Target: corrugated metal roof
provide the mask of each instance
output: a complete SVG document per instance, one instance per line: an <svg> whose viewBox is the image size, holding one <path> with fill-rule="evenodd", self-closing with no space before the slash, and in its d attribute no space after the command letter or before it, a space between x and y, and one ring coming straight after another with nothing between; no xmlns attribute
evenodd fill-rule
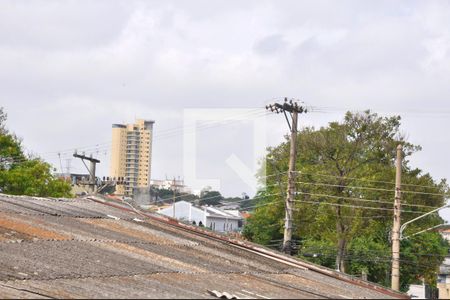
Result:
<svg viewBox="0 0 450 300"><path fill-rule="evenodd" d="M238 298L401 298L405 295L337 273L331 270L307 263L249 243L229 239L206 230L178 223L174 220L154 214L145 215L135 212L128 206L96 199L50 199L16 196L0 195L0 297L5 298L213 298L212 290L222 295L232 295Z"/></svg>
<svg viewBox="0 0 450 300"><path fill-rule="evenodd" d="M213 207L206 207L206 211L213 217L225 218L234 219L243 219L239 216L238 216L231 214L231 213L224 210Z"/></svg>

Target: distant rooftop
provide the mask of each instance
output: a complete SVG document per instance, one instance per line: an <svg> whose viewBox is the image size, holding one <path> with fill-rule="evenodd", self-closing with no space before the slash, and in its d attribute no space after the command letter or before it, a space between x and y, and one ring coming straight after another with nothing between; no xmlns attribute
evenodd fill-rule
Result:
<svg viewBox="0 0 450 300"><path fill-rule="evenodd" d="M144 122L144 124L153 124L156 122L153 120L137 119L136 118L135 123L131 123L129 124L134 124L140 122ZM112 128L127 128L127 125L126 124L122 124L116 123L117 124L112 124Z"/></svg>

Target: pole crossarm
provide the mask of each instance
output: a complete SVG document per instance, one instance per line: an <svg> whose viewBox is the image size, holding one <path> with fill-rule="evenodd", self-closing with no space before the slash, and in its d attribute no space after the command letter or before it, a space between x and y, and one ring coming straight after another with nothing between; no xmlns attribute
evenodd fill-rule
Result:
<svg viewBox="0 0 450 300"><path fill-rule="evenodd" d="M97 191L97 185L95 173L96 173L96 164L101 162L100 161L100 160L93 158L91 154L89 157L83 154L84 155L77 154L76 151L73 155L73 157L81 159L82 162L88 171L90 176L89 183L90 188L92 193L95 194ZM84 160L90 161L90 168L88 168Z"/></svg>
<svg viewBox="0 0 450 300"><path fill-rule="evenodd" d="M100 163L100 160L96 159L92 157L89 157L85 155L82 155L75 153L74 152L73 157L87 160L91 162Z"/></svg>
<svg viewBox="0 0 450 300"><path fill-rule="evenodd" d="M306 113L308 112L307 108L304 107L299 105L298 102L292 100L292 99L288 101L286 97L283 104L277 103L266 105L266 109L276 113L286 112L295 113L293 112L300 113Z"/></svg>
<svg viewBox="0 0 450 300"><path fill-rule="evenodd" d="M449 203L441 207L437 208L418 217L404 223L400 228L400 240L403 240L415 235L434 229L441 226L445 225L447 224L442 224L435 226L431 228L426 229L406 237L404 236L403 235L403 231L405 230L406 226L418 220L423 218L440 210L446 208L450 207L450 205Z"/></svg>

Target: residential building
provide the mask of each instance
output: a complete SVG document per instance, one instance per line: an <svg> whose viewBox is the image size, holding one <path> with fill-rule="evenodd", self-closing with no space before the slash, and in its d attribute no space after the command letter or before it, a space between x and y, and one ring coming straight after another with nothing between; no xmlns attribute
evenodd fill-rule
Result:
<svg viewBox="0 0 450 300"><path fill-rule="evenodd" d="M134 188L144 188L150 186L151 170L152 149L153 127L154 121L139 119L133 124L112 124L112 143L110 176L114 178L125 178L125 185L117 185L116 194L121 195L132 196Z"/></svg>
<svg viewBox="0 0 450 300"><path fill-rule="evenodd" d="M242 225L242 217L234 211L232 212L228 212L217 208L205 206L201 207L198 207L187 201L179 201L172 205L158 211L159 214L165 215L170 217L174 217L179 220L188 222L195 225L208 227L212 230L219 232L228 232L237 231ZM174 212L174 205L175 207L175 215Z"/></svg>
<svg viewBox="0 0 450 300"><path fill-rule="evenodd" d="M439 232L443 238L449 242L450 242L450 229L445 227L443 228L442 228Z"/></svg>
<svg viewBox="0 0 450 300"><path fill-rule="evenodd" d="M409 286L409 289L407 293L410 297L412 299L437 299L432 297L432 294L433 290L430 286L423 283L421 284L413 284Z"/></svg>
<svg viewBox="0 0 450 300"><path fill-rule="evenodd" d="M437 287L439 291L439 299L450 299L450 255L447 255L439 268L439 272L437 280ZM448 241L450 241L450 229L446 228L442 228L444 229L439 230L439 232L444 239Z"/></svg>
<svg viewBox="0 0 450 300"><path fill-rule="evenodd" d="M242 202L234 203L223 203L222 201L222 205L219 206L220 209L225 210L239 210L240 208L240 206Z"/></svg>
<svg viewBox="0 0 450 300"><path fill-rule="evenodd" d="M75 195L80 196L86 195L90 193L89 186L90 188L90 180L89 182L90 174L62 173L55 173L54 176L61 179L66 181L66 182L71 184L71 193ZM102 181L100 178L96 178L97 188L98 188L97 193L109 193L115 189L111 187L105 187L105 180Z"/></svg>
<svg viewBox="0 0 450 300"><path fill-rule="evenodd" d="M444 260L444 261L439 268L439 272L437 282L437 287L439 291L439 299L450 299L450 257L447 256Z"/></svg>
<svg viewBox="0 0 450 300"><path fill-rule="evenodd" d="M184 184L184 180L180 179L170 180L166 178L165 180L151 179L149 184L153 187L160 189L167 189L172 190L175 188L178 193L191 193L191 189Z"/></svg>

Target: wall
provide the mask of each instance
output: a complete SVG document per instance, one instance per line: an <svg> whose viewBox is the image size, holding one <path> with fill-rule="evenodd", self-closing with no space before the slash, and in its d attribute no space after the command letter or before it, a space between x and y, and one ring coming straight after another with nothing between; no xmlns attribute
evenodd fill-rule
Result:
<svg viewBox="0 0 450 300"><path fill-rule="evenodd" d="M233 231L237 229L238 229L238 220L233 219L229 219L213 217L207 217L207 227L215 231L222 232L226 232Z"/></svg>
<svg viewBox="0 0 450 300"><path fill-rule="evenodd" d="M410 285L409 289L407 293L411 298L412 299L426 299L425 296L425 285Z"/></svg>
<svg viewBox="0 0 450 300"><path fill-rule="evenodd" d="M114 178L125 177L125 160L126 138L126 126L119 124L114 124L112 127L112 137L111 156L110 173L110 177ZM116 194L123 195L124 193L124 185L116 185Z"/></svg>
<svg viewBox="0 0 450 300"><path fill-rule="evenodd" d="M185 201L180 201L175 203L175 218L182 221L186 221L191 223L195 221L197 226L201 221L204 225L204 211L200 209L193 206L189 203ZM173 217L173 206L166 208L158 211L158 213L171 217Z"/></svg>
<svg viewBox="0 0 450 300"><path fill-rule="evenodd" d="M198 225L199 225L201 221L204 226L206 222L205 213L203 209L195 208L197 207L192 206L191 217L191 221L195 221L197 226Z"/></svg>
<svg viewBox="0 0 450 300"><path fill-rule="evenodd" d="M446 257L440 268L440 273L438 276L437 287L439 291L439 299L450 299L450 279L449 268L445 266L450 265L450 257Z"/></svg>

